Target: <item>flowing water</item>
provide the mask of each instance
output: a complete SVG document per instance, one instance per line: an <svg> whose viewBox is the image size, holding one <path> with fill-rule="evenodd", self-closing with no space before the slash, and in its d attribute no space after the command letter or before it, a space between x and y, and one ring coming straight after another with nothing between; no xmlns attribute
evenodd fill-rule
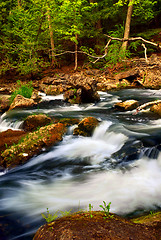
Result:
<svg viewBox="0 0 161 240"><path fill-rule="evenodd" d="M44 149L40 155L34 157L23 166L19 166L11 170L1 171L0 176L0 239L5 240L22 239L31 240L33 235L40 225L46 223L40 213L45 213L48 207L50 214L58 210L65 211L69 210L76 211L82 209L88 210L89 203L93 205L95 210L101 210L99 206L104 200L107 203L111 202L111 207L110 211L123 215L138 214L146 211L159 209L161 206L161 120L154 114L144 110L135 115L135 111L121 112L113 110L113 104L121 100L132 99L138 100L140 104L157 99L161 99L161 90L147 90L131 89L108 93L99 92L101 99L100 103L95 104L73 105L65 104L62 99L62 95L55 97L47 96L43 95L44 102L34 109L20 110L14 110L0 116L0 132L9 128L16 129L20 129L23 121L26 116L36 113L45 113L52 117L60 117L58 118L71 117L82 118L88 116L93 116L100 120L100 124L95 130L92 137L72 136L73 126L68 129L68 133L64 136L63 141L54 146L49 149Z"/></svg>

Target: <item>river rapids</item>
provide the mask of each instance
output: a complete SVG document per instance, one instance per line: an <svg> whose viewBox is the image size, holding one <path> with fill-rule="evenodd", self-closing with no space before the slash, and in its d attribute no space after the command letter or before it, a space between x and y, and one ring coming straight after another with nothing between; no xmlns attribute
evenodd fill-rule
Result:
<svg viewBox="0 0 161 240"><path fill-rule="evenodd" d="M148 211L160 209L161 205L161 119L156 115L144 109L135 116L135 111L121 112L114 110L113 106L118 101L132 99L138 100L140 104L157 99L161 99L161 90L156 90L130 89L107 93L103 92L99 92L101 99L100 103L94 104L71 105L63 102L62 95L55 97L43 95L43 102L38 108L22 110L13 110L0 116L0 131L10 129L21 129L24 118L31 114L40 113L48 114L48 116L60 118L73 117L81 119L87 116L92 116L100 120L100 124L95 130L91 137L73 136L72 133L75 126L69 127L68 131L61 142L49 149L44 149L40 155L35 156L26 163L13 169L0 172L0 225L3 226L3 231L0 230L1 240L7 240L20 239L31 240L38 227L45 222L41 214L46 213L47 207L50 213L54 213L58 210L65 211L77 211L81 209L88 210L89 204L92 204L94 210L101 210L99 206L104 201L107 203L111 202L111 206L110 211L121 215L128 216L142 213Z"/></svg>

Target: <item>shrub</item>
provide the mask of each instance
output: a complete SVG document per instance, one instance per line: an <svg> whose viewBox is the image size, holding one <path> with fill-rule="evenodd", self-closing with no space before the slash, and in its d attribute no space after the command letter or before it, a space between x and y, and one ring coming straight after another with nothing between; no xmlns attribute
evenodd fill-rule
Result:
<svg viewBox="0 0 161 240"><path fill-rule="evenodd" d="M23 84L19 81L17 81L17 88L11 95L10 101L13 102L14 98L18 95L21 95L26 98L31 98L33 90L32 83L32 81L28 82L30 83L24 84Z"/></svg>

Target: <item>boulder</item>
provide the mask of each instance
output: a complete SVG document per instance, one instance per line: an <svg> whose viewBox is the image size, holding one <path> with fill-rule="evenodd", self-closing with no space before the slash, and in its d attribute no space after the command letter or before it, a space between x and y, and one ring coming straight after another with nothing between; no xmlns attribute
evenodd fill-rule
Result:
<svg viewBox="0 0 161 240"><path fill-rule="evenodd" d="M22 128L26 131L31 131L35 130L39 127L41 127L51 123L51 118L47 116L44 114L40 114L36 115L31 115L26 118L23 124Z"/></svg>
<svg viewBox="0 0 161 240"><path fill-rule="evenodd" d="M90 136L91 136L94 130L98 125L99 121L96 118L92 117L89 117L85 118L79 123L77 128L75 128L73 134L75 135Z"/></svg>
<svg viewBox="0 0 161 240"><path fill-rule="evenodd" d="M161 116L161 103L157 103L157 104L152 105L150 109L150 111L151 111Z"/></svg>
<svg viewBox="0 0 161 240"><path fill-rule="evenodd" d="M125 72L122 72L116 75L115 79L121 81L122 79L126 79L127 80L132 81L137 78L140 74L139 75L139 70L135 69L130 70Z"/></svg>
<svg viewBox="0 0 161 240"><path fill-rule="evenodd" d="M81 76L80 74L76 74L76 75L71 76L69 83L69 84L71 87L69 91L68 89L66 93L65 91L64 97L65 101L72 103L85 103L98 102L100 99L99 95L96 88L97 83L95 79L90 77Z"/></svg>
<svg viewBox="0 0 161 240"><path fill-rule="evenodd" d="M54 124L42 127L38 130L27 134L19 143L8 148L3 152L2 151L1 158L2 158L1 162L1 166L5 168L12 168L18 165L20 165L24 163L30 158L36 154L40 153L44 147L48 147L57 143L57 142L62 140L63 135L66 131L66 127L65 125L61 123L56 123L58 124Z"/></svg>
<svg viewBox="0 0 161 240"><path fill-rule="evenodd" d="M138 101L134 100L127 100L123 102L119 102L114 105L115 109L119 110L120 111L130 111L137 108L139 105L138 106Z"/></svg>
<svg viewBox="0 0 161 240"><path fill-rule="evenodd" d="M89 212L80 212L76 213L63 217L59 218L40 227L36 233L33 239L34 240L71 240L75 239L80 240L113 240L128 240L132 239L139 240L151 240L160 239L161 235L159 227L161 226L154 227L142 224L133 223L132 221L122 218L116 215L110 213L108 217L101 211L93 211Z"/></svg>
<svg viewBox="0 0 161 240"><path fill-rule="evenodd" d="M5 95L1 97L0 98L0 112L4 112L8 110L10 106L10 96L6 95Z"/></svg>
<svg viewBox="0 0 161 240"><path fill-rule="evenodd" d="M33 99L26 98L20 95L17 95L10 106L9 110L11 110L17 108L25 108L34 106L36 104Z"/></svg>

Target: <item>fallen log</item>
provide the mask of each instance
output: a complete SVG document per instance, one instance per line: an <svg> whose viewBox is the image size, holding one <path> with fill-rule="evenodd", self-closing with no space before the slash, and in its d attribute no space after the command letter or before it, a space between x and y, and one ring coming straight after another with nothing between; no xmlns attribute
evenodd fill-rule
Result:
<svg viewBox="0 0 161 240"><path fill-rule="evenodd" d="M161 100L157 100L153 101L143 104L136 108L136 112L132 114L135 115L140 111L145 108L155 104L161 103Z"/></svg>

